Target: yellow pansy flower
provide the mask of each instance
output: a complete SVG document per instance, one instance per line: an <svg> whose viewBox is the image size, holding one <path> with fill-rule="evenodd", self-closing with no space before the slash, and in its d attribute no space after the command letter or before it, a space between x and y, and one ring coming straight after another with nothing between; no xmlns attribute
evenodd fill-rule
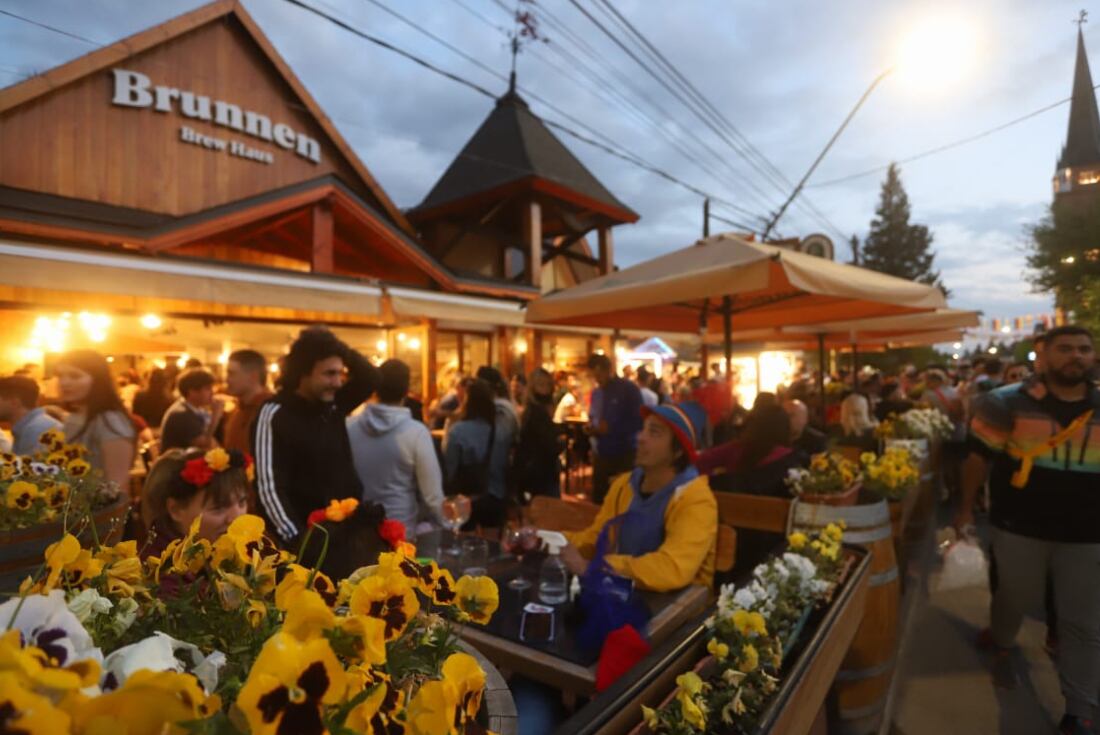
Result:
<svg viewBox="0 0 1100 735"><path fill-rule="evenodd" d="M39 443L49 452L56 452L62 450L65 446L65 436L63 431L58 428L52 428L40 434Z"/></svg>
<svg viewBox="0 0 1100 735"><path fill-rule="evenodd" d="M281 610L287 610L294 596L306 589L311 575L313 578L310 587L321 596L324 601L331 606L336 603L337 590L330 579L320 571L315 572L297 564L288 564L287 569L287 574L275 589L275 599L276 607Z"/></svg>
<svg viewBox="0 0 1100 735"><path fill-rule="evenodd" d="M371 575L362 580L353 591L349 605L351 612L357 615L365 615L385 621L385 638L388 642L398 637L403 631L419 610L419 600L414 590L405 578L398 572L387 570L382 573Z"/></svg>
<svg viewBox="0 0 1100 735"><path fill-rule="evenodd" d="M749 644L745 644L742 649L741 655L738 661L738 669L746 673L750 673L756 670L759 665L759 654L755 646Z"/></svg>
<svg viewBox="0 0 1100 735"><path fill-rule="evenodd" d="M400 707L400 702L403 697L403 691L392 688L388 683L383 682L374 685L373 689L364 701L357 705L349 712L344 724L351 731L357 733L385 733L390 731L389 726L393 719L394 710Z"/></svg>
<svg viewBox="0 0 1100 735"><path fill-rule="evenodd" d="M706 712L703 705L699 701L693 697L689 696L684 692L680 692L676 698L680 704L681 714L685 722L701 732L706 729Z"/></svg>
<svg viewBox="0 0 1100 735"><path fill-rule="evenodd" d="M482 694L486 683L485 674L473 656L461 652L450 655L443 664L441 671L443 680L454 688L458 710L458 721L475 720L481 705ZM459 727L460 731L464 731L464 727Z"/></svg>
<svg viewBox="0 0 1100 735"><path fill-rule="evenodd" d="M420 687L409 702L406 712L406 723L408 735L452 735L457 702L455 689L445 681L428 681Z"/></svg>
<svg viewBox="0 0 1100 735"><path fill-rule="evenodd" d="M762 614L758 612L751 612L740 609L734 611L732 618L733 625L742 635L751 636L757 635L762 637L767 636L766 622Z"/></svg>
<svg viewBox="0 0 1100 735"><path fill-rule="evenodd" d="M787 539L789 547L794 550L800 550L805 546L808 540L806 534L799 532L795 532L790 534Z"/></svg>
<svg viewBox="0 0 1100 735"><path fill-rule="evenodd" d="M22 632L13 628L0 636L0 672L9 672L17 677L24 687L39 690L51 690L55 692L71 691L95 684L99 680L100 668L98 662L93 659L83 659L61 666L39 647L22 645Z"/></svg>
<svg viewBox="0 0 1100 735"><path fill-rule="evenodd" d="M42 490L46 500L47 506L53 509L58 509L62 507L68 499L71 489L68 483L61 482L59 483L51 483Z"/></svg>
<svg viewBox="0 0 1100 735"><path fill-rule="evenodd" d="M193 675L168 671L156 672L142 669L132 673L118 690L89 699L79 695L71 695L61 704L72 716L75 733L125 733L129 735L155 735L173 731L171 726L177 723L210 717L221 708L218 696L206 696Z"/></svg>
<svg viewBox="0 0 1100 735"><path fill-rule="evenodd" d="M660 726L660 719L656 710L645 705L642 705L642 712L645 725L652 731L656 731Z"/></svg>
<svg viewBox="0 0 1100 735"><path fill-rule="evenodd" d="M35 500L41 497L41 491L39 487L33 483L21 480L17 480L9 485L5 494L5 501L8 508L19 510L27 510L32 506Z"/></svg>
<svg viewBox="0 0 1100 735"><path fill-rule="evenodd" d="M720 642L716 639L711 639L707 645L707 651L712 655L719 660L723 660L729 656L729 645Z"/></svg>
<svg viewBox="0 0 1100 735"><path fill-rule="evenodd" d="M204 456L204 460L209 467L216 472L222 471L230 466L230 455L225 449L218 447L207 451Z"/></svg>
<svg viewBox="0 0 1100 735"><path fill-rule="evenodd" d="M136 556L120 559L109 564L106 569L107 579L107 592L118 595L124 597L132 597L140 590L144 590L144 583L143 567L141 561Z"/></svg>
<svg viewBox="0 0 1100 735"><path fill-rule="evenodd" d="M675 678L679 693L686 693L693 696L701 693L703 686L703 680L694 672L686 672Z"/></svg>
<svg viewBox="0 0 1100 735"><path fill-rule="evenodd" d="M72 534L65 534L60 540L48 546L44 554L47 570L47 576L41 590L43 592L48 592L56 587L64 567L73 562L80 553L81 549L79 542Z"/></svg>
<svg viewBox="0 0 1100 735"><path fill-rule="evenodd" d="M351 615L336 618L336 629L352 639L354 649L353 660L375 665L384 665L386 661L386 623L382 620L364 615Z"/></svg>
<svg viewBox="0 0 1100 735"><path fill-rule="evenodd" d="M81 477L86 475L90 472L91 468L89 463L81 459L75 459L68 462L65 469L68 474L73 477Z"/></svg>
<svg viewBox="0 0 1100 735"><path fill-rule="evenodd" d="M252 628L257 628L263 623L267 616L268 612L267 606L264 602L257 600L249 600L249 601L244 613L247 621Z"/></svg>
<svg viewBox="0 0 1100 735"><path fill-rule="evenodd" d="M303 642L321 636L324 631L335 627L336 621L336 615L328 606L317 592L311 590L303 589L290 601L282 627L283 632Z"/></svg>
<svg viewBox="0 0 1100 735"><path fill-rule="evenodd" d="M499 590L494 580L486 576L463 576L455 583L455 592L459 609L468 616L474 622L481 624L487 623L499 605Z"/></svg>
<svg viewBox="0 0 1100 735"><path fill-rule="evenodd" d="M0 723L6 732L30 735L56 735L70 732L70 718L68 714L54 706L50 700L23 687L15 673L0 670L0 715L3 719Z"/></svg>
<svg viewBox="0 0 1100 735"><path fill-rule="evenodd" d="M268 639L251 669L248 678L238 695L237 704L247 719L252 735L273 735L284 731L283 723L293 723L292 730L299 735L321 735L325 730L321 707L342 702L346 688L345 673L327 641L322 637L303 642L281 631Z"/></svg>

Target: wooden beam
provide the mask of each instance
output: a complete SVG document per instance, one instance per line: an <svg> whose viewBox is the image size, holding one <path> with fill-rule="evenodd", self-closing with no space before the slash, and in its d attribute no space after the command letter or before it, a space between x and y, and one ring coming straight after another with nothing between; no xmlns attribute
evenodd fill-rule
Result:
<svg viewBox="0 0 1100 735"><path fill-rule="evenodd" d="M421 398L425 408L437 397L437 363L438 337L437 320L427 318L424 322L422 345L422 391Z"/></svg>
<svg viewBox="0 0 1100 735"><path fill-rule="evenodd" d="M562 241L561 243L544 248L542 262L545 263L560 255L564 255L570 251L571 246L584 237L586 233L582 231L572 235Z"/></svg>
<svg viewBox="0 0 1100 735"><path fill-rule="evenodd" d="M311 210L311 270L316 273L334 273L334 225L331 201L323 200L314 204Z"/></svg>
<svg viewBox="0 0 1100 735"><path fill-rule="evenodd" d="M613 238L611 229L608 225L598 228L598 265L601 275L605 275L613 271L614 262L613 243Z"/></svg>
<svg viewBox="0 0 1100 735"><path fill-rule="evenodd" d="M525 204L522 209L522 237L526 244L527 268L529 282L536 287L541 285L543 260L542 253L542 219L541 206L537 200L532 199Z"/></svg>

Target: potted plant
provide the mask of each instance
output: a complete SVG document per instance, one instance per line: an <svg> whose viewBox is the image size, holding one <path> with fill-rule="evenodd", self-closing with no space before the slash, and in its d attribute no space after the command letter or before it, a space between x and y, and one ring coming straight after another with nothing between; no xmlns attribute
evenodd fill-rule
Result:
<svg viewBox="0 0 1100 735"><path fill-rule="evenodd" d="M889 501L898 501L904 498L910 490L916 487L920 479L919 469L910 451L902 446L891 446L880 455L865 451L860 457L862 476L862 487Z"/></svg>
<svg viewBox="0 0 1100 735"><path fill-rule="evenodd" d="M264 536L264 521L244 514L214 543L198 536L198 519L184 538L172 541L160 556L140 560L135 542L84 545L68 533L47 548L42 573L25 584L21 594L0 606L0 619L11 632L0 637L0 658L15 665L0 668L0 706L15 729L33 717L42 732L63 734L95 731L142 732L184 732L225 735L270 733L433 732L481 733L489 721L482 701L487 684L486 662L460 649L459 625L486 623L498 605L497 587L489 577L453 577L434 563L417 561L414 548L402 540L372 566L359 569L346 580L331 580L316 568L305 568Z"/></svg>
<svg viewBox="0 0 1100 735"><path fill-rule="evenodd" d="M0 452L0 499L5 510L0 515L0 592L14 592L21 580L40 566L46 548L66 533L72 532L77 538L111 543L119 537L128 507L128 496L93 470L87 461L87 451L82 445L67 443L61 430L51 429L39 438L44 450L33 455L23 456Z"/></svg>
<svg viewBox="0 0 1100 735"><path fill-rule="evenodd" d="M785 481L792 494L802 502L814 504L840 506L854 505L859 493L861 476L857 465L839 454L831 452L823 452L812 457L809 468L791 468Z"/></svg>

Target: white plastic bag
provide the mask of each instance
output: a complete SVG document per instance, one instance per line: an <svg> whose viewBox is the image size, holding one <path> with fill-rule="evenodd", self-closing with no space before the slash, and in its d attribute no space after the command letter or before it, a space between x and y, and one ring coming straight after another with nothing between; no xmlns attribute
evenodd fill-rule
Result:
<svg viewBox="0 0 1100 735"><path fill-rule="evenodd" d="M988 585L988 562L984 552L975 540L965 537L949 546L943 554L943 567L934 586L937 591L943 591Z"/></svg>

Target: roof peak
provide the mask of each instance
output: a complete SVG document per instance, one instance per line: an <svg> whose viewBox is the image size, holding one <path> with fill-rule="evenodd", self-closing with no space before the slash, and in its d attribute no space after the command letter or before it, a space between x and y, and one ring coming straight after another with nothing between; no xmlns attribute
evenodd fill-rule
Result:
<svg viewBox="0 0 1100 735"><path fill-rule="evenodd" d="M1100 118L1083 36L1083 31L1079 23L1072 97L1066 141L1057 165L1059 169L1096 163L1100 163Z"/></svg>

